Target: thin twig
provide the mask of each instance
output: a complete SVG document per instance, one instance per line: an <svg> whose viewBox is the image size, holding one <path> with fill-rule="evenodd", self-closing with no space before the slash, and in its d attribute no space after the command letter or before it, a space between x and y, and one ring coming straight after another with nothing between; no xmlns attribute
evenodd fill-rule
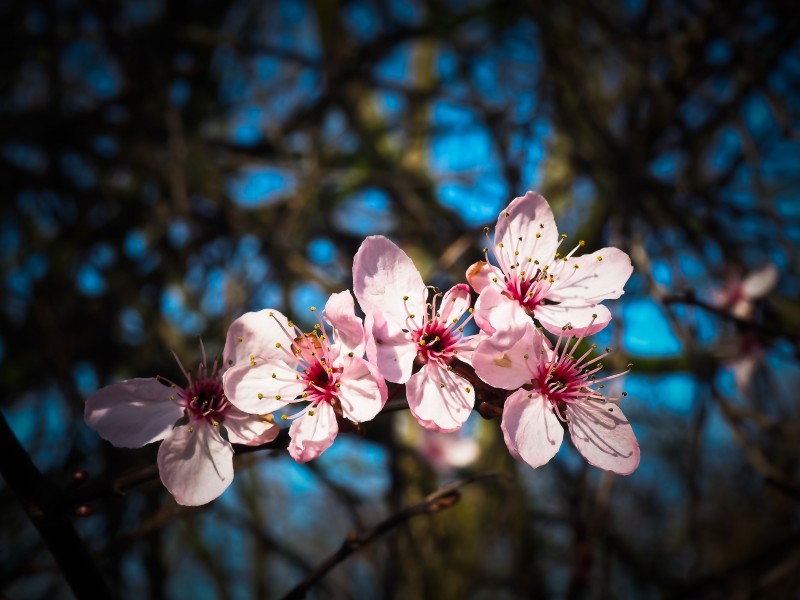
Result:
<svg viewBox="0 0 800 600"><path fill-rule="evenodd" d="M420 502L406 507L378 524L370 530L360 535L354 533L348 536L337 551L332 554L307 575L304 579L284 596L284 600L289 600L303 598L308 590L338 564L342 562L348 557L380 536L388 532L418 515L435 513L453 506L460 500L460 488L479 480L489 478L508 478L507 474L495 472L487 472L474 475L446 485L426 497Z"/></svg>

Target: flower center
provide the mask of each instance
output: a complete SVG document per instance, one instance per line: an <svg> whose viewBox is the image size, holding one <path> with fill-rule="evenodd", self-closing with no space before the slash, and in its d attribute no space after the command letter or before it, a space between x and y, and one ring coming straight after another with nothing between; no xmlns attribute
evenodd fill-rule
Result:
<svg viewBox="0 0 800 600"><path fill-rule="evenodd" d="M308 394L307 399L313 404L317 404L321 402L331 403L332 399L336 397L338 374L342 372L342 368L329 368L321 362L313 362L302 376L307 385L306 393Z"/></svg>
<svg viewBox="0 0 800 600"><path fill-rule="evenodd" d="M530 278L521 278L517 276L509 278L506 284L506 295L520 303L520 304L527 312L532 313L536 308L542 304L546 296L550 286L545 284L547 283L547 274L541 270L537 269L536 273Z"/></svg>
<svg viewBox="0 0 800 600"><path fill-rule="evenodd" d="M413 332L414 341L418 344L418 352L423 360L427 361L431 359L442 358L449 356L457 345L459 340L450 329L437 320L426 322L422 329Z"/></svg>
<svg viewBox="0 0 800 600"><path fill-rule="evenodd" d="M211 423L221 423L224 419L224 415L229 404L225 396L221 382L218 377L205 377L195 381L184 391L185 407L192 418L197 419L205 418Z"/></svg>

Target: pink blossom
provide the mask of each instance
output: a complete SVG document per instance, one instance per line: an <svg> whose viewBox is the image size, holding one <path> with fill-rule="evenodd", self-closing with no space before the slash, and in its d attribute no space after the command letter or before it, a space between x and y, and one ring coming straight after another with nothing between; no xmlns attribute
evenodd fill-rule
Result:
<svg viewBox="0 0 800 600"><path fill-rule="evenodd" d="M489 338L479 344L473 357L473 365L479 377L489 384L500 389L515 390L507 399L504 407L501 426L506 444L512 455L535 468L546 463L558 452L564 433L563 423L567 425L574 445L589 463L602 469L625 475L633 472L639 464L640 450L632 429L617 403L620 398L605 398L601 391L605 382L625 373L597 379L595 374L603 367L598 363L608 352L593 358L588 358L594 346L581 355L575 356L581 339L562 331L553 350L541 332L528 323L519 340L509 349L497 348Z"/></svg>
<svg viewBox="0 0 800 600"><path fill-rule="evenodd" d="M441 475L447 475L458 469L468 466L478 457L480 451L478 443L471 437L462 436L455 432L451 433L423 429L422 441L418 448L419 455L429 463L434 470Z"/></svg>
<svg viewBox="0 0 800 600"><path fill-rule="evenodd" d="M471 316L462 322L462 317L470 308L470 291L466 284L455 285L442 296L436 293L431 304L427 303L428 290L410 258L391 241L381 236L371 236L364 241L355 256L353 270L355 296L367 316L370 332L367 354L388 381L405 384L409 407L413 415L425 428L444 431L456 431L466 421L474 405L475 395L470 382L454 372L451 363L457 358L467 362L474 347L472 338L464 335L464 325ZM412 374L415 360L422 364L420 371Z"/></svg>
<svg viewBox="0 0 800 600"><path fill-rule="evenodd" d="M498 217L493 243L485 250L486 258L472 265L467 272L467 279L479 296L475 306L475 321L483 331L494 336L494 344L508 347L520 338L526 324L535 318L551 333L558 334L566 324L571 324L576 334L591 334L605 327L611 319L610 312L599 302L622 296L624 285L632 273L632 264L627 254L611 246L588 255L574 256L575 252L584 245L583 240L564 256L557 252L566 235L559 236L552 212L545 198L533 192L528 192L522 197L517 197ZM489 263L490 250L498 266Z"/></svg>
<svg viewBox="0 0 800 600"><path fill-rule="evenodd" d="M716 307L727 311L732 315L740 319L752 319L755 308L755 301L768 295L777 284L779 276L778 271L774 264L768 263L763 267L749 274L745 277L735 276L729 277L725 287L712 292L711 304Z"/></svg>
<svg viewBox="0 0 800 600"><path fill-rule="evenodd" d="M304 408L286 420L291 419L289 452L295 460L302 463L314 459L331 446L338 433L337 418L344 417L356 423L370 420L378 414L387 398L386 385L375 368L362 358L365 346L362 322L354 313L354 303L350 292L344 291L330 297L323 312L324 319L333 327L334 344L330 340L321 319L312 333L305 334L277 310L265 310L246 314L229 330L228 343L232 351L229 360L237 364L226 372L223 378L225 393L232 403L247 413L272 412L295 402L308 402Z"/></svg>
<svg viewBox="0 0 800 600"><path fill-rule="evenodd" d="M204 353L195 378L179 364L187 380L185 388L160 377L131 379L102 388L86 400L84 421L102 437L118 447L140 447L163 439L157 457L160 479L179 504L192 506L208 503L224 492L233 480L232 443L256 445L274 440L280 429L264 416L246 414L230 404L223 391L222 376L215 363L209 372Z"/></svg>

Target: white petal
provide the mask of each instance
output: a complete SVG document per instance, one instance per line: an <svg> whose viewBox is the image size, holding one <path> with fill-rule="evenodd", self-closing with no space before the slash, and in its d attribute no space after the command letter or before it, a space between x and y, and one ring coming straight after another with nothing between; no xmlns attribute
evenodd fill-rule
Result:
<svg viewBox="0 0 800 600"><path fill-rule="evenodd" d="M410 333L403 331L400 325L386 320L381 312L374 312L367 320L373 323L371 332L372 340L368 345L368 357L372 352L371 342L374 341L375 362L381 374L386 380L396 383L405 383L412 374L413 362L417 354L417 345L413 340Z"/></svg>
<svg viewBox="0 0 800 600"><path fill-rule="evenodd" d="M354 258L353 270L354 292L362 309L366 313L381 311L388 320L403 324L409 312L420 318L426 313L427 290L418 271L409 257L391 241L382 236L370 236L365 239Z"/></svg>
<svg viewBox="0 0 800 600"><path fill-rule="evenodd" d="M535 468L547 463L557 452L562 442L564 433L561 423L554 413L550 403L535 391L529 391L521 389L509 396L504 407L501 426L506 444L511 454Z"/></svg>
<svg viewBox="0 0 800 600"><path fill-rule="evenodd" d="M427 429L443 431L454 431L460 429L469 416L475 403L475 393L469 381L432 362L423 366L420 371L411 376L406 385L406 391L410 410L421 425Z"/></svg>
<svg viewBox="0 0 800 600"><path fill-rule="evenodd" d="M140 447L146 444L163 439L171 431L174 424L183 414L183 409L170 400L170 396L181 392L164 385L153 378L139 378L124 381L102 388L87 399L85 406L85 420L88 426L92 428L102 437L118 447Z"/></svg>
<svg viewBox="0 0 800 600"><path fill-rule="evenodd" d="M469 267L466 273L467 280L476 293L480 293L488 286L498 281L502 281L504 277L502 270L484 261L478 261Z"/></svg>
<svg viewBox="0 0 800 600"><path fill-rule="evenodd" d="M538 372L540 362L549 358L548 343L541 333L528 322L523 336L511 347L507 349L497 347L492 341L492 336L487 336L478 345L472 357L472 364L478 376L486 383L496 388L510 390L514 390L532 382Z"/></svg>
<svg viewBox="0 0 800 600"><path fill-rule="evenodd" d="M223 375L223 385L226 397L234 406L247 413L254 414L270 413L283 407L288 403L298 401L298 397L305 389L305 383L300 379L297 371L281 362L276 362L271 364L262 364L258 366L243 364L227 370Z"/></svg>
<svg viewBox="0 0 800 600"><path fill-rule="evenodd" d="M778 270L774 264L770 263L756 271L749 274L742 283L742 292L745 297L751 299L757 299L766 296L777 284L779 277Z"/></svg>
<svg viewBox="0 0 800 600"><path fill-rule="evenodd" d="M341 347L343 353L353 352L355 356L363 356L365 343L364 330L361 319L355 316L354 303L351 293L347 290L336 294L332 294L326 304L323 315L326 320L333 328L333 336L336 346Z"/></svg>
<svg viewBox="0 0 800 600"><path fill-rule="evenodd" d="M563 331L563 327L571 325L570 333L575 336L590 335L603 329L611 320L611 315L608 309L602 304L590 306L572 306L565 304L542 305L535 310L535 317L546 330L555 335L560 335Z"/></svg>
<svg viewBox="0 0 800 600"><path fill-rule="evenodd" d="M640 459L640 450L634 432L618 405L611 403L604 404L596 401L586 401L581 403L569 404L566 410L572 442L589 463L599 468L623 475L631 474L637 467Z"/></svg>
<svg viewBox="0 0 800 600"><path fill-rule="evenodd" d="M510 347L519 340L528 324L532 323L532 319L518 303L504 295L493 285L484 289L479 296L475 306L475 322L484 332L491 335L495 345L499 347Z"/></svg>
<svg viewBox="0 0 800 600"><path fill-rule="evenodd" d="M374 367L362 359L357 357L348 358L343 361L343 370L339 377L338 382L340 384L338 396L344 416L354 422L362 422L371 420L379 413L385 402L387 396L385 385Z"/></svg>
<svg viewBox="0 0 800 600"><path fill-rule="evenodd" d="M295 336L295 330L288 325L288 319L280 312L270 309L266 309L258 312L249 312L236 319L228 329L225 346L223 353L224 368L242 364L249 364L253 356L258 364L266 361L273 362L278 361L292 363L291 344Z"/></svg>
<svg viewBox="0 0 800 600"><path fill-rule="evenodd" d="M574 305L593 305L605 299L617 299L624 293L623 288L634 270L630 258L625 252L611 246L590 254L571 258L564 262L559 261L556 283L550 288L546 298L555 302L564 302Z"/></svg>
<svg viewBox="0 0 800 600"><path fill-rule="evenodd" d="M230 405L225 412L225 417L222 425L227 429L229 442L250 445L260 445L274 440L280 432L280 427L270 419L265 418L265 415L245 413Z"/></svg>
<svg viewBox="0 0 800 600"><path fill-rule="evenodd" d="M494 237L500 267L505 271L510 266L528 259L536 260L545 265L552 260L559 242L558 231L550 208L545 198L534 192L529 191L522 197L515 198L506 209L499 214ZM500 243L503 247L499 248Z"/></svg>
<svg viewBox="0 0 800 600"><path fill-rule="evenodd" d="M304 463L317 457L330 447L338 434L338 426L335 413L329 404L322 403L313 410L313 415L310 411L295 420L290 428L290 434L291 441L288 449L291 456L299 463Z"/></svg>
<svg viewBox="0 0 800 600"><path fill-rule="evenodd" d="M460 319L465 312L469 309L471 302L471 298L469 286L465 284L457 284L445 293L438 307L438 321L447 327L451 326Z"/></svg>
<svg viewBox="0 0 800 600"><path fill-rule="evenodd" d="M231 445L223 440L215 429L204 420L192 420L189 426L178 427L164 441L159 448L157 461L162 482L180 505L194 506L205 504L221 495L233 480L232 449Z"/></svg>

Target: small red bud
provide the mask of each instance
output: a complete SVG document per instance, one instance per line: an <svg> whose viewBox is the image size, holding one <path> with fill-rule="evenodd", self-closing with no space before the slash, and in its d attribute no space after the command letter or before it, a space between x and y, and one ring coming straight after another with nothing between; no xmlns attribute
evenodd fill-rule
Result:
<svg viewBox="0 0 800 600"><path fill-rule="evenodd" d="M76 507L74 511L75 516L82 517L87 517L92 516L94 511L92 507L88 505L81 505Z"/></svg>

